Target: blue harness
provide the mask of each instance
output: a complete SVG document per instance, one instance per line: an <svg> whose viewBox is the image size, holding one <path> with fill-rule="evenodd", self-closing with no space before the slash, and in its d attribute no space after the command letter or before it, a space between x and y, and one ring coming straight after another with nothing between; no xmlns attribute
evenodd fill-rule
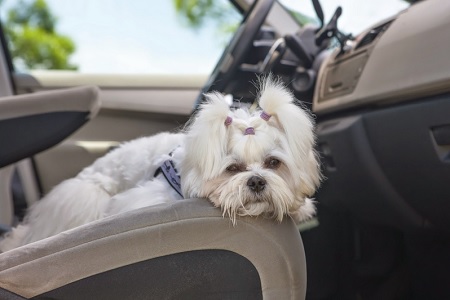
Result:
<svg viewBox="0 0 450 300"><path fill-rule="evenodd" d="M162 173L167 181L174 190L183 198L184 198L182 194L181 187L181 180L177 170L174 165L173 161L171 159L167 159L169 160L164 161L160 167L155 171L154 177L155 177ZM168 155L172 156L173 151Z"/></svg>

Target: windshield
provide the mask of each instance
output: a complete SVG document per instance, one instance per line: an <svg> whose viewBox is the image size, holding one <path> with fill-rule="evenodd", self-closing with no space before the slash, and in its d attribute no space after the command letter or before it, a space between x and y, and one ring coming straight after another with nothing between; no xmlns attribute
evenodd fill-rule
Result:
<svg viewBox="0 0 450 300"><path fill-rule="evenodd" d="M96 74L209 74L244 16L227 0L203 1L180 1L176 0L158 1L136 0L132 5L126 1L94 0L0 0L0 16L5 32L15 69L21 72L40 70L69 70L73 72Z"/></svg>
<svg viewBox="0 0 450 300"><path fill-rule="evenodd" d="M339 29L347 33L357 34L366 29L370 26L384 19L392 16L408 7L409 3L404 0L382 0L372 1L350 0L324 0L320 1L325 17L325 24L329 21L334 12L338 6L342 6L343 12L338 22ZM311 0L280 0L280 3L293 12L294 16L303 25L305 20L310 20L318 24L320 24L316 16Z"/></svg>

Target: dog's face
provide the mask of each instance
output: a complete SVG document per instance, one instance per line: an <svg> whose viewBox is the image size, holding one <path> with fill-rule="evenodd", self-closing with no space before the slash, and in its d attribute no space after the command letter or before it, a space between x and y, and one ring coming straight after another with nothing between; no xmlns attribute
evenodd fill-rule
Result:
<svg viewBox="0 0 450 300"><path fill-rule="evenodd" d="M269 80L263 83L259 103L263 109L251 112L241 109L231 112L219 94L208 95L209 103L204 105L187 132L186 155L181 165L181 176L184 195L188 197L207 197L234 221L238 215L267 216L281 221L284 215L296 213L304 203L306 197L313 194L320 178L316 157L313 149L314 139L311 120L306 112L294 104L292 95L278 84Z"/></svg>
<svg viewBox="0 0 450 300"><path fill-rule="evenodd" d="M281 221L283 215L292 210L297 210L302 203L303 197L298 197L301 193L301 185L298 179L296 183L295 178L300 178L299 174L289 150L283 147L287 142L284 135L277 129L266 126L258 126L258 117L248 118L248 125L254 127L255 135L243 135L241 129L246 130L240 126L230 129L227 151L222 161L222 167L218 175L203 183L201 196L208 197L215 205L220 207L233 219L238 215L249 215L254 216L261 215L273 217ZM235 118L235 123L239 120Z"/></svg>

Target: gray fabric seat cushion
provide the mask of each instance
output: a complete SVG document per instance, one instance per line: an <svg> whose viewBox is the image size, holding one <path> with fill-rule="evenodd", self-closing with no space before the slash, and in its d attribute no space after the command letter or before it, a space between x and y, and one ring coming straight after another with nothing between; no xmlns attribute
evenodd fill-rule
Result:
<svg viewBox="0 0 450 300"><path fill-rule="evenodd" d="M253 218L249 217L239 218L235 226L205 199L189 199L170 204L154 206L109 217L65 232L38 242L0 254L0 287L27 298L33 297L90 276L149 259L182 252L198 250L217 249L232 251L248 259L255 267L259 274L264 299L304 299L306 291L306 267L303 246L299 232L291 219L287 218L280 223L262 218Z"/></svg>

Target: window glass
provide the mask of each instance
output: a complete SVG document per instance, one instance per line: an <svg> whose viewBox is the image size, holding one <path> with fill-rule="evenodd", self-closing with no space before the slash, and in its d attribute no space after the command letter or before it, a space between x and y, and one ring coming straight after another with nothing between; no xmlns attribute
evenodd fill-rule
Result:
<svg viewBox="0 0 450 300"><path fill-rule="evenodd" d="M150 0L19 0L0 0L0 15L9 44L15 69L19 71L42 69L60 69L71 70L83 73L152 74L205 74L211 72L227 43L243 17L227 0L166 0L162 1Z"/></svg>
<svg viewBox="0 0 450 300"><path fill-rule="evenodd" d="M325 16L325 23L329 22L337 7L341 5L343 12L338 22L339 29L346 33L351 33L355 35L366 29L376 23L384 19L392 16L409 6L408 1L402 0L382 0L372 1L350 0L319 0ZM283 5L291 11L296 18L301 24L308 23L314 23L318 25L319 23L311 0L279 0Z"/></svg>

